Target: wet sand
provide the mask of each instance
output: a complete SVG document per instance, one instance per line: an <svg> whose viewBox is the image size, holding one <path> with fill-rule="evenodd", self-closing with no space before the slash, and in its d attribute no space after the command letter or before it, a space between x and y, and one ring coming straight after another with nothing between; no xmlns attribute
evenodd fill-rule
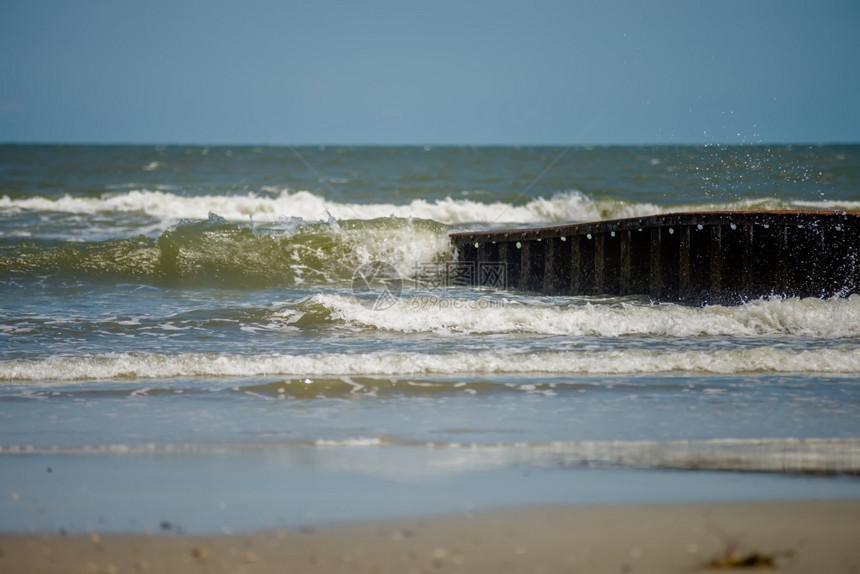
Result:
<svg viewBox="0 0 860 574"><path fill-rule="evenodd" d="M412 572L690 572L758 566L784 572L860 572L860 500L830 501L620 506L537 507L415 519L379 521L271 532L218 536L138 535L106 535L95 532L84 536L0 535L0 572L240 572L255 573L278 572L361 573Z"/></svg>

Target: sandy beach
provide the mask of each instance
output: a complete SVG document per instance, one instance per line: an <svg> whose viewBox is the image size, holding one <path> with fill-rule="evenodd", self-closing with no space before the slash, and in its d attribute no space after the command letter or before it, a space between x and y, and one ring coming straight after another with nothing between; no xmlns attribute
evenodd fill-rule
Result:
<svg viewBox="0 0 860 574"><path fill-rule="evenodd" d="M325 527L223 536L137 535L40 536L8 535L0 537L0 569L4 572L249 572L317 572L322 573L365 572L689 572L757 568L789 572L860 572L860 546L856 543L860 522L860 500L843 501L530 508L401 520L368 522Z"/></svg>

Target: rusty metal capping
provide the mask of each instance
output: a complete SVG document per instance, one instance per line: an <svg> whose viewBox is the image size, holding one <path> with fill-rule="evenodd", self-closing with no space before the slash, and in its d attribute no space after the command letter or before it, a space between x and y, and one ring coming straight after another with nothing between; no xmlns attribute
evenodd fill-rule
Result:
<svg viewBox="0 0 860 574"><path fill-rule="evenodd" d="M647 295L658 301L675 301L692 304L733 303L764 296L828 296L860 293L860 212L810 211L673 212L643 217L541 227L478 232L466 231L449 234L460 262L482 264L501 261L507 268L506 286L510 289L554 295Z"/></svg>

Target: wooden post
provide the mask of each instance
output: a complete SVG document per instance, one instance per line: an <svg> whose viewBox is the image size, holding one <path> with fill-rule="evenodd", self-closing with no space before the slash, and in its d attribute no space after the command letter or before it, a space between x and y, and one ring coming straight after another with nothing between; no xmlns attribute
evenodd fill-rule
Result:
<svg viewBox="0 0 860 574"><path fill-rule="evenodd" d="M583 264L581 253L581 241L583 240L581 235L577 235L569 238L571 245L570 259L571 273L570 289L572 294L578 295L584 293L584 276L582 268Z"/></svg>
<svg viewBox="0 0 860 574"><path fill-rule="evenodd" d="M790 256L789 251L787 225L778 225L775 230L776 256L775 286L774 287L775 294L783 296L789 296L788 261Z"/></svg>
<svg viewBox="0 0 860 574"><path fill-rule="evenodd" d="M658 300L662 298L665 291L663 283L662 239L662 227L658 226L651 229L650 270L650 295L652 299Z"/></svg>
<svg viewBox="0 0 860 574"><path fill-rule="evenodd" d="M742 225L743 238L742 253L742 282L744 298L749 298L751 294L755 291L756 273L754 262L755 244L754 227L752 223L746 223Z"/></svg>
<svg viewBox="0 0 860 574"><path fill-rule="evenodd" d="M544 263L542 242L538 240L523 240L517 243L521 244L521 264L519 284L519 289L528 292L541 292L543 288L544 270Z"/></svg>
<svg viewBox="0 0 860 574"><path fill-rule="evenodd" d="M516 249L514 241L505 241L499 244L499 261L505 264L505 269L507 274L506 281L508 288L515 289L519 289L520 263L520 250Z"/></svg>
<svg viewBox="0 0 860 574"><path fill-rule="evenodd" d="M679 235L679 300L687 302L692 301L693 287L691 252L691 230L690 225L679 225L677 231Z"/></svg>
<svg viewBox="0 0 860 574"><path fill-rule="evenodd" d="M633 294L632 283L632 243L631 232L628 228L619 232L620 250L619 288L621 295Z"/></svg>
<svg viewBox="0 0 860 574"><path fill-rule="evenodd" d="M709 257L709 287L710 295L709 299L714 302L719 302L723 294L722 263L722 230L720 224L710 226Z"/></svg>
<svg viewBox="0 0 860 574"><path fill-rule="evenodd" d="M570 268L568 264L570 257L570 243L565 237L543 239L544 251L544 268L543 293L551 295L556 294L568 294L568 288L570 284Z"/></svg>
<svg viewBox="0 0 860 574"><path fill-rule="evenodd" d="M606 261L605 249L606 233L598 233L593 236L594 250L594 271L593 288L595 294L601 294L605 293L605 287Z"/></svg>

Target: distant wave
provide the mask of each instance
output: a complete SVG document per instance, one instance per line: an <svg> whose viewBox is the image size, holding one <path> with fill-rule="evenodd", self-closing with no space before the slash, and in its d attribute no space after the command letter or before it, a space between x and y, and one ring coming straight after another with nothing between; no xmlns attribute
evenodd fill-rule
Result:
<svg viewBox="0 0 860 574"><path fill-rule="evenodd" d="M405 204L379 203L342 203L330 200L308 191L269 189L244 195L201 195L187 196L164 191L143 189L119 193L110 193L97 197L75 197L67 195L59 198L36 197L11 199L7 196L0 197L0 213L11 214L27 211L56 212L75 214L144 214L157 220L205 219L211 211L229 221L275 222L283 219L298 218L311 222L323 220L372 219L388 217L428 219L449 225L476 224L530 224L592 221L617 218L645 216L668 211L778 209L860 210L860 201L786 201L768 198L748 199L722 203L671 205L632 202L613 198L596 198L578 191L572 191L545 198L524 199L522 203L486 202L448 198L431 201L417 199Z"/></svg>

